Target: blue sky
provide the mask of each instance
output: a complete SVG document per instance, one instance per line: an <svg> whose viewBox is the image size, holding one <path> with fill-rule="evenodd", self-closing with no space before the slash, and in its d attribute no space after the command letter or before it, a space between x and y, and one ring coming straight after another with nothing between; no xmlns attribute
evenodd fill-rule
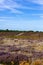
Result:
<svg viewBox="0 0 43 65"><path fill-rule="evenodd" d="M8 29L21 30L30 30L39 31L43 31L43 0L0 0L0 29Z"/></svg>

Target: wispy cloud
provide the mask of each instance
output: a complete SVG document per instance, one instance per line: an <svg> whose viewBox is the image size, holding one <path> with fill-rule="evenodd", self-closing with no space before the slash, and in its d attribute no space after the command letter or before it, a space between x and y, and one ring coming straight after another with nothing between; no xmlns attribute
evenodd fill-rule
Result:
<svg viewBox="0 0 43 65"><path fill-rule="evenodd" d="M22 14L25 13L22 11L23 9L26 9L26 10L43 10L43 0L0 0L0 11L6 10L6 9L9 10L12 13ZM26 3L26 1L28 1L28 2L32 2L32 3L40 4L40 6L36 6L36 7L35 6L32 7L32 6L26 6L26 5L22 4L22 2L25 2ZM18 3L19 1L20 3ZM21 10L22 9L22 10Z"/></svg>
<svg viewBox="0 0 43 65"><path fill-rule="evenodd" d="M7 9L13 13L18 13L22 14L22 11L18 10L18 9L23 7L22 4L19 4L13 0L0 0L0 10L6 10Z"/></svg>
<svg viewBox="0 0 43 65"><path fill-rule="evenodd" d="M37 16L41 18L43 18L43 14L31 14L32 16L36 16L37 18Z"/></svg>
<svg viewBox="0 0 43 65"><path fill-rule="evenodd" d="M43 18L43 15L41 15L40 18Z"/></svg>
<svg viewBox="0 0 43 65"><path fill-rule="evenodd" d="M43 16L43 14L31 14L34 16Z"/></svg>
<svg viewBox="0 0 43 65"><path fill-rule="evenodd" d="M0 15L0 19L8 19L14 18L16 17L11 17L7 16L9 17L2 16L2 18Z"/></svg>
<svg viewBox="0 0 43 65"><path fill-rule="evenodd" d="M23 4L22 5L22 1L24 1L26 4L26 1L28 1L39 4L43 4L43 0L5 0L0 0L0 11L6 10L6 9L10 11L12 13L24 14L22 13L24 12L19 9L24 9L28 10L26 9L30 10L28 9L33 10L43 10L43 6L40 6L35 8L30 6L27 6ZM18 3L19 2L21 3Z"/></svg>
<svg viewBox="0 0 43 65"><path fill-rule="evenodd" d="M19 10L22 9L34 9L28 6L26 6L21 3L23 0L4 0L0 0L0 11L6 10L6 9L13 13L23 14L23 11ZM20 3L17 2L19 1ZM26 0L24 0L24 1L25 1Z"/></svg>
<svg viewBox="0 0 43 65"><path fill-rule="evenodd" d="M43 5L43 0L33 0L33 2L38 4Z"/></svg>
<svg viewBox="0 0 43 65"><path fill-rule="evenodd" d="M35 6L33 6L33 5L31 6L33 10L43 10L43 0L24 0L27 1L29 3L35 4ZM33 6L33 7L32 6Z"/></svg>
<svg viewBox="0 0 43 65"><path fill-rule="evenodd" d="M43 5L43 0L26 0L37 4Z"/></svg>

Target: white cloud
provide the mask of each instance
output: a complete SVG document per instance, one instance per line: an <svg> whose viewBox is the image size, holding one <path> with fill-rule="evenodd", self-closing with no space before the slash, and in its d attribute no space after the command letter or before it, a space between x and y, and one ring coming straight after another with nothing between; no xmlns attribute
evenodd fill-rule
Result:
<svg viewBox="0 0 43 65"><path fill-rule="evenodd" d="M14 17L3 17L5 16L1 17L0 15L0 19L7 19L16 18Z"/></svg>
<svg viewBox="0 0 43 65"><path fill-rule="evenodd" d="M26 0L37 4L43 5L43 0Z"/></svg>
<svg viewBox="0 0 43 65"><path fill-rule="evenodd" d="M5 0L0 0L0 11L6 10L7 9L12 13L24 14L22 13L24 12L19 9L24 9L37 10L43 10L43 6L35 7L37 8L34 7L26 6L21 3L16 2L19 1L20 2L24 1L25 3L25 0ZM39 4L43 4L43 0L26 0L27 1L28 1Z"/></svg>
<svg viewBox="0 0 43 65"><path fill-rule="evenodd" d="M34 3L41 4L42 5L43 4L43 0L33 0Z"/></svg>
<svg viewBox="0 0 43 65"><path fill-rule="evenodd" d="M25 6L21 3L16 2L19 1L21 0L18 0L0 0L0 10L2 11L8 9L10 12L15 13L22 14L24 13L20 10L18 9L33 9L33 8ZM20 1L24 1L22 0Z"/></svg>
<svg viewBox="0 0 43 65"><path fill-rule="evenodd" d="M43 18L43 15L41 15L40 18Z"/></svg>
<svg viewBox="0 0 43 65"><path fill-rule="evenodd" d="M29 2L34 4L38 4L34 6L30 4L30 5L33 11L34 10L43 10L43 0L24 0L29 3Z"/></svg>
<svg viewBox="0 0 43 65"><path fill-rule="evenodd" d="M19 8L22 8L23 7L22 5L17 3L17 2L15 2L14 0L0 0L0 10L5 10L7 9L13 13L19 13L22 14L22 11L18 10ZM18 9L17 8L18 8Z"/></svg>
<svg viewBox="0 0 43 65"><path fill-rule="evenodd" d="M43 16L43 14L31 14L34 16Z"/></svg>
<svg viewBox="0 0 43 65"><path fill-rule="evenodd" d="M43 18L43 14L32 14L32 16L37 16L41 18Z"/></svg>

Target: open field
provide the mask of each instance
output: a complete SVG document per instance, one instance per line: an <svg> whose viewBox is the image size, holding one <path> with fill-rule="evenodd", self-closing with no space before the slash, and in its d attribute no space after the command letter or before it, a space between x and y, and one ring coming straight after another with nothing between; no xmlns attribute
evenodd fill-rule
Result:
<svg viewBox="0 0 43 65"><path fill-rule="evenodd" d="M26 31L28 32L24 31L19 31L13 32L9 31L11 32L0 32L0 64L9 65L7 64L12 65L43 65L43 32L35 32L29 31L31 32Z"/></svg>

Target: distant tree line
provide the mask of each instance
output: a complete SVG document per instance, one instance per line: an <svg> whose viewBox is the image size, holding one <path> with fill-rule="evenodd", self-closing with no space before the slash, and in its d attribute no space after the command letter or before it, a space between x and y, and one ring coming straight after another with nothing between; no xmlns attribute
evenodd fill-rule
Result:
<svg viewBox="0 0 43 65"><path fill-rule="evenodd" d="M43 31L34 31L30 30L28 31L16 30L10 30L8 29L4 30L0 29L0 32L38 32L36 33L41 32L43 32Z"/></svg>

